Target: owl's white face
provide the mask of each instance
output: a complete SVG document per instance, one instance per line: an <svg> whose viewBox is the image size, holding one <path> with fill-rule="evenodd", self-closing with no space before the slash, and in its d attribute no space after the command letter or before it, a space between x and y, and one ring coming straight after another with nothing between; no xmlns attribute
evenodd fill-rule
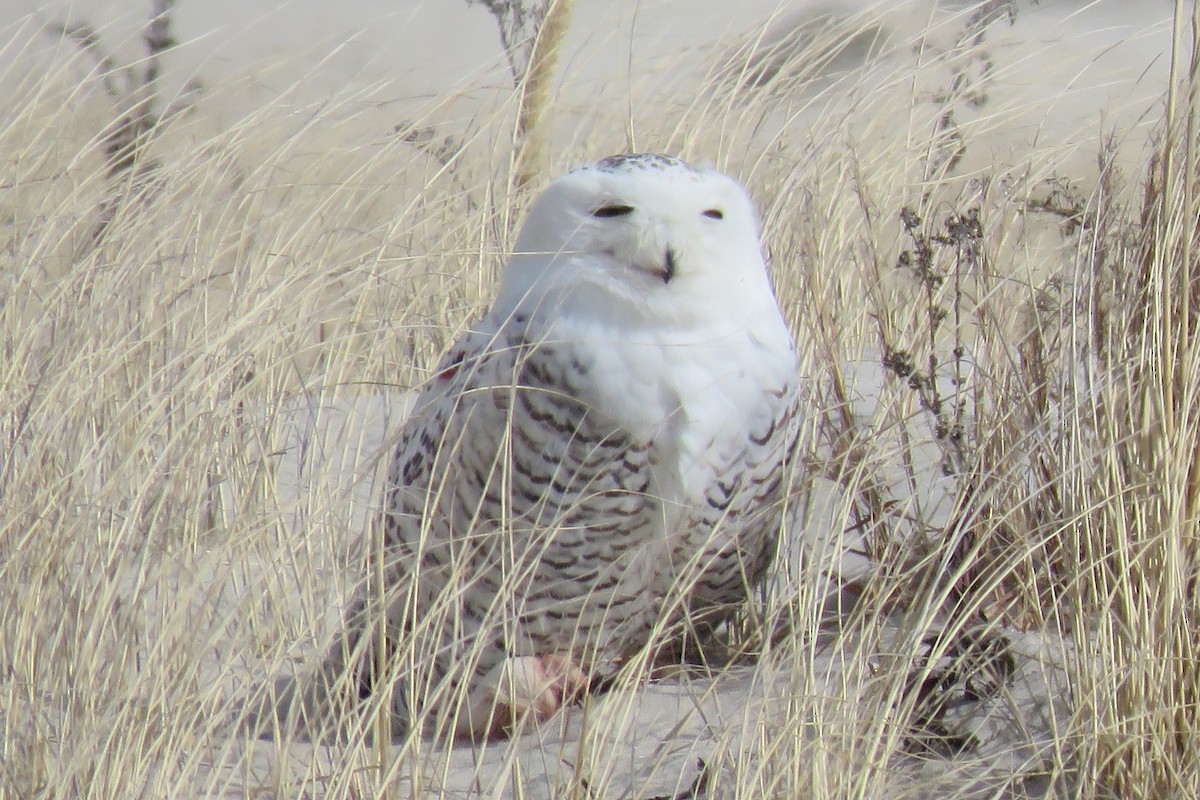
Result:
<svg viewBox="0 0 1200 800"><path fill-rule="evenodd" d="M741 314L778 314L762 260L755 212L743 187L725 175L666 155L615 156L573 171L554 182L533 205L503 279L497 311L552 306L559 313L606 315L628 321L693 324Z"/></svg>

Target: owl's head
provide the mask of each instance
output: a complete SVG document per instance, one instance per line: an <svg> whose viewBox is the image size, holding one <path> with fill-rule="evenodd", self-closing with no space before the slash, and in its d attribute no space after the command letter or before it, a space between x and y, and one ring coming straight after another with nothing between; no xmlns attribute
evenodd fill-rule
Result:
<svg viewBox="0 0 1200 800"><path fill-rule="evenodd" d="M670 155L642 154L614 156L569 172L551 184L532 206L503 279L497 309L540 308L549 313L601 313L627 321L652 320L657 323L702 321L718 308L722 318L743 309L749 314L777 311L761 253L756 213L744 189L736 181L712 169L694 166Z"/></svg>

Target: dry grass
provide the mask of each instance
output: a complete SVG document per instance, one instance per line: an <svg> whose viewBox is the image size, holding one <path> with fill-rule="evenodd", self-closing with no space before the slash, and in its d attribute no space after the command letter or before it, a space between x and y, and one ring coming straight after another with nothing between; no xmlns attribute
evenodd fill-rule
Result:
<svg viewBox="0 0 1200 800"><path fill-rule="evenodd" d="M1133 111L1116 101L1076 128L1055 126L1062 104L1013 90L1058 54L999 47L1016 6L995 1L920 17L887 7L778 35L722 43L705 65L663 61L600 89L565 74L546 132L556 168L633 146L712 161L744 180L760 203L780 301L799 341L810 395L803 469L792 483L797 529L763 595L732 636L748 653L721 678L619 687L552 731L450 754L415 735L375 748L361 735L336 744L254 740L238 728L236 708L253 686L316 653L337 627L341 603L364 573L363 533L379 446L440 352L487 303L522 208L518 89L461 129L446 97L376 127L356 112L378 98L376 87L305 108L287 94L230 125L218 125L219 88L181 110L146 112L144 92L114 98L87 47L61 46L46 56L29 26L4 43L0 85L13 110L0 124L0 792L2 797L411 796L459 782L461 794L535 796L575 797L664 796L706 789L715 797L985 796L1194 797L1200 789L1196 596L1200 453L1196 150L1197 74L1188 10L1180 7L1171 94ZM1012 672L1054 694L1045 728L1018 745L960 722L935 699L944 664L980 628L1011 643ZM695 710L658 739L676 745L637 749L639 704L684 696ZM132 111L139 123L136 165L116 167L105 145ZM835 627L821 618L834 584L859 598ZM1011 707L1025 714L1032 695L1010 687ZM1053 67L1086 74L1090 60ZM1155 158L1138 146L1153 128Z"/></svg>

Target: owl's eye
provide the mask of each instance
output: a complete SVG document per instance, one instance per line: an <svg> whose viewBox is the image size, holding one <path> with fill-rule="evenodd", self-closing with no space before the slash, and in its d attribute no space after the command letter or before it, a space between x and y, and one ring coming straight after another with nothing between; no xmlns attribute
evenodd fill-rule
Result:
<svg viewBox="0 0 1200 800"><path fill-rule="evenodd" d="M598 218L609 218L625 216L633 212L634 208L632 206L616 204L600 207L592 212L592 216Z"/></svg>
<svg viewBox="0 0 1200 800"><path fill-rule="evenodd" d="M711 219L718 220L723 219L724 215L723 210L716 208L711 208L702 212L703 216Z"/></svg>

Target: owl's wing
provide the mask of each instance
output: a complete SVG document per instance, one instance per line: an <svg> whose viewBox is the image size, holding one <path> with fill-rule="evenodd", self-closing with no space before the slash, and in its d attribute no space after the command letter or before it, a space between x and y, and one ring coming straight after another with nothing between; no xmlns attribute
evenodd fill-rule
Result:
<svg viewBox="0 0 1200 800"><path fill-rule="evenodd" d="M687 524L692 552L699 553L694 587L688 599L687 610L695 626L713 628L737 606L745 602L751 588L761 581L775 554L784 522L786 493L799 438L799 394L795 381L766 389L760 415L753 420L744 445L733 457L714 465L713 478L704 491L704 501L692 508Z"/></svg>
<svg viewBox="0 0 1200 800"><path fill-rule="evenodd" d="M388 583L414 587L410 609L444 608L447 595L457 598L454 641L465 645L489 622L510 623L508 649L562 650L579 641L595 642L604 649L620 649L633 616L646 608L644 546L661 537L662 513L653 482L650 442L637 439L588 399L595 376L571 343L537 341L521 330L473 331L451 349L421 397L396 449L387 495L386 536L392 566Z"/></svg>
<svg viewBox="0 0 1200 800"><path fill-rule="evenodd" d="M470 332L444 357L404 428L391 465L387 510L390 520L388 545L402 546L423 536L460 540L500 525L528 536L556 525L588 526L629 516L649 490L648 441L638 441L602 410L588 403L590 371L566 343L532 343L522 332Z"/></svg>

